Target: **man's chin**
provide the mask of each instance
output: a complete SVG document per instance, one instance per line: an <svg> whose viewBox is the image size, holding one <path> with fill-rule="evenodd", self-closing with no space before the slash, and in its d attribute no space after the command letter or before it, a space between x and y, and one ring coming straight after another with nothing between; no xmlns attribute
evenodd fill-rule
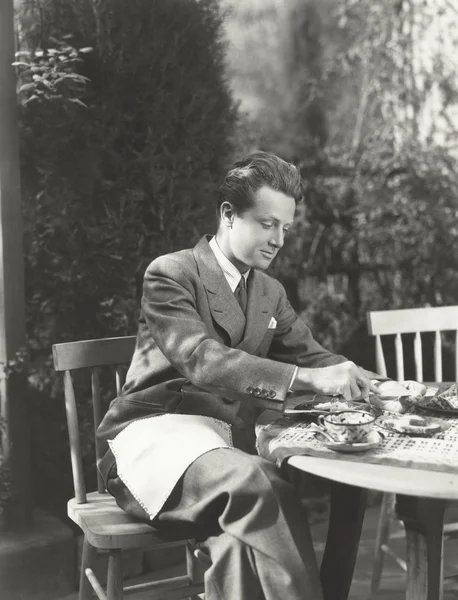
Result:
<svg viewBox="0 0 458 600"><path fill-rule="evenodd" d="M266 270L270 267L272 260L273 259L269 260L260 260L256 262L257 263L252 265L252 266L260 270Z"/></svg>

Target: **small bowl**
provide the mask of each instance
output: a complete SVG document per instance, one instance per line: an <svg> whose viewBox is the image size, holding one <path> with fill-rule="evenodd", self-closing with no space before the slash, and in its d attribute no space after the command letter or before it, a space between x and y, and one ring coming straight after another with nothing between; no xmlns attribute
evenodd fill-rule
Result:
<svg viewBox="0 0 458 600"><path fill-rule="evenodd" d="M322 415L318 417L318 423L325 428L334 439L339 442L352 443L359 443L366 439L373 429L375 420L375 416L363 411L350 410L338 411L325 416Z"/></svg>

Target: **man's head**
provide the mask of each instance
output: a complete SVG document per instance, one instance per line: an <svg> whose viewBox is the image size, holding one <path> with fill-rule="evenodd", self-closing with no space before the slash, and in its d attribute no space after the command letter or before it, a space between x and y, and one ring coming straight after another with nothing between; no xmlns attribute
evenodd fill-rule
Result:
<svg viewBox="0 0 458 600"><path fill-rule="evenodd" d="M296 203L303 199L303 187L299 169L274 155L263 152L258 152L249 155L234 164L233 168L229 171L219 189L217 206L219 222L217 237L218 244L226 255L242 273L252 267L266 269L283 244L285 234L291 226L294 218Z"/></svg>

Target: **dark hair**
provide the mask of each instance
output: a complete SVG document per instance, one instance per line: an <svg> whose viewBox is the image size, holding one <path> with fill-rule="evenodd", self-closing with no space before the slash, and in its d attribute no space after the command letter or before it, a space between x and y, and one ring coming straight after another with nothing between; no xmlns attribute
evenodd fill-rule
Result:
<svg viewBox="0 0 458 600"><path fill-rule="evenodd" d="M242 214L254 204L254 194L262 187L266 185L291 197L295 200L296 204L303 200L304 189L299 168L273 154L259 151L248 155L236 162L226 175L217 193L217 215L220 219L220 208L223 202L228 201L233 205L237 214Z"/></svg>

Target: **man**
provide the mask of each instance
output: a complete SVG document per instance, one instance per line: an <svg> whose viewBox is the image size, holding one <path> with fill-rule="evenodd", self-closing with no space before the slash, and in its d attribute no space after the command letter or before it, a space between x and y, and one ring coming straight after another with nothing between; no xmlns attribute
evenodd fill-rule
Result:
<svg viewBox="0 0 458 600"><path fill-rule="evenodd" d="M258 151L235 164L220 187L217 204L219 221L216 237L205 236L196 247L157 258L146 270L136 349L121 396L112 403L97 435L107 451L98 466L109 489L121 507L167 532L190 532L210 555L213 564L206 573L206 600L262 600L321 598L317 569L306 518L294 488L281 478L274 465L256 455L254 433L257 397L283 402L290 391L305 390L355 399L368 394L372 386L366 373L351 362L324 349L313 338L309 329L295 314L280 283L264 273L278 253L293 222L297 202L302 200L302 187L299 169L275 156Z"/></svg>

